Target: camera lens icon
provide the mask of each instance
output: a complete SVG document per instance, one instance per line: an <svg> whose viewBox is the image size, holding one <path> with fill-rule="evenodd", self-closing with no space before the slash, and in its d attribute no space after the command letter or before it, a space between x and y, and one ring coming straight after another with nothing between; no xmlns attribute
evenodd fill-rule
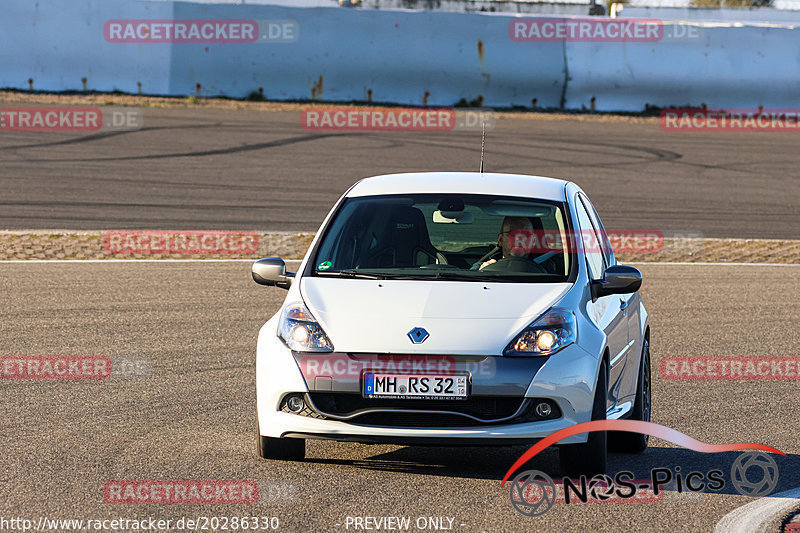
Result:
<svg viewBox="0 0 800 533"><path fill-rule="evenodd" d="M509 493L511 503L515 510L524 515L533 517L543 515L554 505L556 498L556 486L551 477L543 472L536 470L529 470L521 473L514 478L511 484Z"/></svg>
<svg viewBox="0 0 800 533"><path fill-rule="evenodd" d="M773 492L777 486L779 475L777 463L771 456L765 453L753 451L743 453L735 460L731 470L731 480L736 490L742 495L752 497L763 497Z"/></svg>

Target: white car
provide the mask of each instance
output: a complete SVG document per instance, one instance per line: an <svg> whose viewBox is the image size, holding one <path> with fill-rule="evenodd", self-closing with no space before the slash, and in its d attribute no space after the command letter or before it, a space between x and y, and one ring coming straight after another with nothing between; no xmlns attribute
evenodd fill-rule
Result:
<svg viewBox="0 0 800 533"><path fill-rule="evenodd" d="M639 295L640 271L617 263L599 217L585 193L573 182L525 175L438 172L388 175L360 180L343 195L326 218L295 274L278 258L261 259L252 266L255 282L289 290L281 309L260 329L257 352L258 449L262 458L303 460L307 438L370 443L469 445L530 444L556 431L589 420L626 418L650 421L651 401L648 316ZM607 449L638 453L647 447L647 435L595 432L568 437L559 443L562 470L570 474L604 472Z"/></svg>

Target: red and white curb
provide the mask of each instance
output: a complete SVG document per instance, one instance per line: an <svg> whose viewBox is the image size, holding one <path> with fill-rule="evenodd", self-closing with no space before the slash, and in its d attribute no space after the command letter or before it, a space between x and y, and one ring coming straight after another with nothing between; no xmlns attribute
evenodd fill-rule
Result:
<svg viewBox="0 0 800 533"><path fill-rule="evenodd" d="M735 509L723 517L717 524L715 528L715 533L773 533L770 529L770 523L795 510L800 509L800 486L786 491L758 499Z"/></svg>

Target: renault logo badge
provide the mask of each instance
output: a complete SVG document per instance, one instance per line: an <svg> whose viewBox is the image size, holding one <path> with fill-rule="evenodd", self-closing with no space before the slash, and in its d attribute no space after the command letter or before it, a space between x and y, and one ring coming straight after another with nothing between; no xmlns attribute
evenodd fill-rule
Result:
<svg viewBox="0 0 800 533"><path fill-rule="evenodd" d="M429 338L429 333L423 328L419 327L415 327L407 333L407 335L413 344L420 344Z"/></svg>

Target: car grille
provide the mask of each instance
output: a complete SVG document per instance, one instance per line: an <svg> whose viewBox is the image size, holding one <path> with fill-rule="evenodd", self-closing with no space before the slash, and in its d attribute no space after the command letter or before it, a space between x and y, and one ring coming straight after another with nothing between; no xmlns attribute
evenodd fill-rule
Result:
<svg viewBox="0 0 800 533"><path fill-rule="evenodd" d="M488 423L477 421L473 419L462 416L436 413L428 414L423 413L387 412L380 412L376 413L368 413L355 418L351 423L364 426L430 428L431 427L464 427L483 426Z"/></svg>
<svg viewBox="0 0 800 533"><path fill-rule="evenodd" d="M357 410L379 408L450 411L467 414L484 419L504 418L513 415L521 405L523 399L512 397L473 397L462 400L433 400L364 398L360 394L311 392L310 396L314 405L322 411L334 415L347 415Z"/></svg>
<svg viewBox="0 0 800 533"><path fill-rule="evenodd" d="M547 401L553 409L547 420L562 416L556 403L549 400L530 399L522 410L526 398L508 397L475 396L464 400L426 400L368 399L358 394L344 393L313 392L308 395L316 410L307 404L297 415L323 419L354 416L345 420L350 424L370 426L397 427L461 427L482 426L490 424L544 420L533 413L533 406L540 401ZM281 410L289 413L285 398L281 405ZM447 411L434 413L416 412L407 412L402 410L429 411ZM355 414L363 410L369 410L361 414ZM509 420L515 413L517 416Z"/></svg>

